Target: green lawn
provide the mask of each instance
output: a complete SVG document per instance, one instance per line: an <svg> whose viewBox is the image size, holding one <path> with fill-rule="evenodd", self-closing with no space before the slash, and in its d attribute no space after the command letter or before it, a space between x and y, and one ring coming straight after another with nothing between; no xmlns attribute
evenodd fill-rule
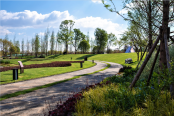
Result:
<svg viewBox="0 0 174 116"><path fill-rule="evenodd" d="M73 61L74 60L80 60L84 59L85 56L89 57L88 58L88 60L92 60L96 61L94 60L106 61L120 64L125 65L132 66L134 68L136 67L138 63L137 60L137 54L135 53L117 53L113 54L73 54L61 55L54 58L57 58L60 60L66 60L64 59L70 60L72 56ZM127 59L128 58L132 58L132 59L134 63L130 64L125 64L125 59ZM48 56L50 57L46 57L49 58L53 58L53 56ZM145 54L144 57L145 59ZM52 59L54 60L56 59Z"/></svg>
<svg viewBox="0 0 174 116"><path fill-rule="evenodd" d="M20 74L20 68L18 71L18 80L13 80L12 70L7 71L3 72L1 72L0 81L1 83L0 84L4 84L9 83L20 81L32 79L37 78L48 76L59 74L66 73L66 72L70 72L83 69L86 68L88 68L94 66L95 64L88 61L85 61L83 64L83 68L80 68L80 63L72 63L72 66L64 67L50 67L36 68L28 69L24 69L24 73Z"/></svg>
<svg viewBox="0 0 174 116"><path fill-rule="evenodd" d="M72 57L72 61L76 61L83 60L86 55L88 58L88 60L96 60L112 62L117 63L124 65L128 65L134 67L134 68L136 67L138 62L136 61L137 57L136 53L118 53L116 54L76 54L58 55L52 55L48 56L44 59L40 58L35 58L17 59L4 59L6 60L10 60L10 64L11 63L9 66L18 65L18 62L16 61L22 61L23 65L38 64L46 63L50 63L56 61L71 61L71 57ZM72 63L72 66L64 67L45 67L41 68L25 69L23 74L20 74L20 70L18 70L19 75L19 79L15 81L17 82L18 81L26 80L43 77L48 76L65 73L68 72L79 70L81 69L80 67L80 63ZM8 70L10 71L1 72L0 79L0 84L3 84L10 83L14 82L12 75L12 70ZM95 65L90 62L86 62L83 64L83 68L86 68L91 67ZM126 58L132 58L132 59L134 63L130 64L126 64L124 63ZM2 66L7 66L7 65L2 64L4 65Z"/></svg>

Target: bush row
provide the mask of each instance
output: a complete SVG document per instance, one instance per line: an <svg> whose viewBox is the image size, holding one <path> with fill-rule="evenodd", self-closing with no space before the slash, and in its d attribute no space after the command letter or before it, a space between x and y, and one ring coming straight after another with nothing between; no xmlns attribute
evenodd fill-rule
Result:
<svg viewBox="0 0 174 116"><path fill-rule="evenodd" d="M8 60L0 60L0 63L10 64L10 61Z"/></svg>
<svg viewBox="0 0 174 116"><path fill-rule="evenodd" d="M24 69L34 68L47 67L62 67L71 66L71 64L72 63L68 62L64 61L66 62L53 62L51 63L37 64L26 65L25 64ZM1 68L0 72L11 70L15 68L20 69L20 66L15 66L11 67L5 67Z"/></svg>

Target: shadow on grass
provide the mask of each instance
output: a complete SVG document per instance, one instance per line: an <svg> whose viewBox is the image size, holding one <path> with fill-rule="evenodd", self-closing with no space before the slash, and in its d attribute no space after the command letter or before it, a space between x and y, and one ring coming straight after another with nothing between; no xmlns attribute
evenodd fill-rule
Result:
<svg viewBox="0 0 174 116"><path fill-rule="evenodd" d="M85 56L88 58L96 55L98 54L89 54L82 56L75 59L82 60L86 57Z"/></svg>
<svg viewBox="0 0 174 116"><path fill-rule="evenodd" d="M47 56L49 57L47 58L55 58L61 56L60 54L58 55Z"/></svg>

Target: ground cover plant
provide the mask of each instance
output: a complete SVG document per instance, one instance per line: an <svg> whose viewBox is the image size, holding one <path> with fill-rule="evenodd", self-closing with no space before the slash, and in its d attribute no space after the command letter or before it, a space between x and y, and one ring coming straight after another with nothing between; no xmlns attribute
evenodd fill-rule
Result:
<svg viewBox="0 0 174 116"><path fill-rule="evenodd" d="M67 101L61 104L59 104L55 110L49 112L49 116L59 116L63 115L82 116L90 116L94 115L99 116L107 116L105 115L114 116L133 116L137 115L148 116L173 116L174 114L174 100L170 98L172 97L170 95L169 88L168 88L170 84L174 80L169 80L169 76L174 76L174 62L170 62L172 67L171 69L173 73L171 74L170 75L168 70L163 71L164 75L163 76L165 77L162 82L158 83L158 78L156 78L160 75L154 74L153 74L151 82L148 87L147 84L147 78L141 79L136 83L135 87L131 92L128 88L134 77L137 71L137 69L133 68L126 69L125 68L124 73L119 73L115 76L109 77L105 79L100 83L93 85L87 86L85 90L85 91L74 94L74 96L70 97ZM111 83L108 85L100 86L104 83L108 83L109 82ZM65 114L65 110L67 113L69 114ZM71 106L72 109L68 108Z"/></svg>
<svg viewBox="0 0 174 116"><path fill-rule="evenodd" d="M164 73L164 77L163 81L158 84L158 75L153 75L152 78L151 82L149 86L147 86L147 80L143 79L137 82L135 87L131 92L128 88L133 79L135 74L136 74L136 69L126 69L123 75L118 75L111 77L106 78L103 82L109 81L113 83L108 86L98 87L94 89L90 89L89 91L83 93L82 95L83 99L78 100L75 106L76 108L75 113L72 114L76 116L87 115L92 115L94 114L98 116L110 115L119 116L133 116L137 115L148 116L173 116L174 114L174 100L172 99L171 98L169 90L169 86L172 81L173 80L169 80L169 76L172 76L166 73L170 71L163 71ZM174 75L174 68L172 68L173 73L171 74ZM173 63L170 64L174 67Z"/></svg>

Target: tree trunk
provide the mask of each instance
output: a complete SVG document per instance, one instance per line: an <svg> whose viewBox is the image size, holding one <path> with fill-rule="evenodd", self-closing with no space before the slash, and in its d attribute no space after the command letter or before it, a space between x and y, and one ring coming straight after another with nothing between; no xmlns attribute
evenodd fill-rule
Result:
<svg viewBox="0 0 174 116"><path fill-rule="evenodd" d="M77 50L76 45L76 39L75 41L75 55Z"/></svg>
<svg viewBox="0 0 174 116"><path fill-rule="evenodd" d="M152 42L152 26L151 19L152 21L151 14L152 10L151 9L151 0L149 0L149 5L148 3L149 8L148 6L149 9L148 20L149 34L149 47L148 51L150 51L151 48L153 43Z"/></svg>
<svg viewBox="0 0 174 116"><path fill-rule="evenodd" d="M66 40L66 52L68 55L68 42Z"/></svg>

